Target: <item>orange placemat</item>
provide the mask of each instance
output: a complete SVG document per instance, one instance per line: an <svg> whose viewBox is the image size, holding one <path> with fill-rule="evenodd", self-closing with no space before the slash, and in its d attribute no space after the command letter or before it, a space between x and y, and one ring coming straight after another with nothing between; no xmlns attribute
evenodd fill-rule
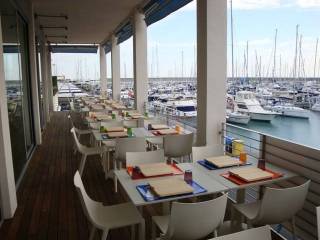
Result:
<svg viewBox="0 0 320 240"><path fill-rule="evenodd" d="M221 174L221 176L238 185L243 185L251 183L254 183L252 182L248 182L243 180L239 178L235 175L231 174L228 172L226 173ZM282 177L283 175L282 173L278 173L270 170L268 169L264 170L265 171L274 175L272 177L271 179L276 179ZM267 180L269 180L270 179L267 179L263 180L256 181L254 182L259 182Z"/></svg>
<svg viewBox="0 0 320 240"><path fill-rule="evenodd" d="M181 175L183 174L183 171L177 166L175 165L177 164L168 164L172 167L173 171L172 173L168 174L152 176L153 177L145 177L142 173L138 173L140 174L135 178L135 180L140 179L151 178L164 176ZM135 167L131 166L128 166L127 169L128 174L131 176L132 176L133 168Z"/></svg>

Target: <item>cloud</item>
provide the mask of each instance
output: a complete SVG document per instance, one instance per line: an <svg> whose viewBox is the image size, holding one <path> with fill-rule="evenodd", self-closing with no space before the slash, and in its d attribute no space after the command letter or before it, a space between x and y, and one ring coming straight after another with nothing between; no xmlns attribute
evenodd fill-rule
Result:
<svg viewBox="0 0 320 240"><path fill-rule="evenodd" d="M269 8L276 8L281 6L281 0L233 0L232 3L233 3L233 7L234 9L245 10L264 9ZM228 4L230 5L229 1Z"/></svg>
<svg viewBox="0 0 320 240"><path fill-rule="evenodd" d="M320 0L296 0L296 5L302 8L307 8L320 7Z"/></svg>

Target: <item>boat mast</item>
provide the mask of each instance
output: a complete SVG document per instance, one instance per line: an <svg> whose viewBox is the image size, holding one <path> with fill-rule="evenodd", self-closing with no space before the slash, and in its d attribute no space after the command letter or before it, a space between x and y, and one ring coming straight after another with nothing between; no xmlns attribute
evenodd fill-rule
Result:
<svg viewBox="0 0 320 240"><path fill-rule="evenodd" d="M277 42L277 34L278 30L276 28L275 32L274 47L274 54L273 58L274 56L273 69L273 75L272 73L273 77L273 81L275 84L275 80L276 64L276 58Z"/></svg>
<svg viewBox="0 0 320 240"><path fill-rule="evenodd" d="M295 93L295 83L297 76L297 64L298 50L298 46L299 30L299 26L297 23L296 28L296 36L295 53L294 59L293 76L293 87L294 95L294 99L293 99L295 103L296 98Z"/></svg>
<svg viewBox="0 0 320 240"><path fill-rule="evenodd" d="M230 8L231 12L230 16L231 20L231 52L232 68L232 83L234 80L234 43L233 28L233 13L232 0L230 0Z"/></svg>
<svg viewBox="0 0 320 240"><path fill-rule="evenodd" d="M318 44L318 40L319 40L317 37L316 43L315 52L314 67L314 79L316 76L316 72L317 58Z"/></svg>
<svg viewBox="0 0 320 240"><path fill-rule="evenodd" d="M249 50L249 41L247 41L246 50L246 78L249 85L249 68L248 70L249 62L249 54L248 56Z"/></svg>

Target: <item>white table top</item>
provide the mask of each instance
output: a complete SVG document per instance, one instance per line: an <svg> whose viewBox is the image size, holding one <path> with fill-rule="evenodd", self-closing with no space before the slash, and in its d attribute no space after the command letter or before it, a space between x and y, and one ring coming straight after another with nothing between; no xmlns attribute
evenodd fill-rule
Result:
<svg viewBox="0 0 320 240"><path fill-rule="evenodd" d="M265 185L281 181L297 176L297 174L295 173L280 167L267 163L266 164L266 168L272 171L283 174L283 176L279 178L260 181L250 183L242 185L239 185L234 183L220 175L229 171L230 170L239 167L234 167L221 169L213 170L209 170L199 164L200 163L194 162L196 163L192 163L193 166L209 176L214 180L219 182L225 186L230 190L235 189L241 189L249 187L256 186ZM249 165L243 166L241 168L251 167L253 166L257 166L257 160L253 158L249 158L248 161L249 162L253 164Z"/></svg>
<svg viewBox="0 0 320 240"><path fill-rule="evenodd" d="M156 136L151 133L153 132L146 130L148 129L142 128L132 128L133 136L134 137L143 137L147 138L154 137L163 137L161 136ZM98 130L92 130L93 134L96 141L100 141L109 140L111 139L103 139L102 136L103 134L107 134L105 133L100 133L100 131Z"/></svg>
<svg viewBox="0 0 320 240"><path fill-rule="evenodd" d="M218 193L223 192L228 190L228 188L222 184L217 181L213 181L207 174L203 174L203 172L192 164L186 163L178 164L179 168L184 171L187 170L191 170L193 175L193 180L208 191L200 194L192 195L188 195L174 196L172 197L149 202L145 201L136 188L137 185L144 184L148 183L151 180L170 178L184 178L183 173L182 175L161 177L157 178L150 178L146 179L132 180L125 169L115 171L115 175L117 176L119 182L122 186L126 192L133 204L137 206L141 206L153 204L157 203L174 201L180 199L188 198L198 196Z"/></svg>

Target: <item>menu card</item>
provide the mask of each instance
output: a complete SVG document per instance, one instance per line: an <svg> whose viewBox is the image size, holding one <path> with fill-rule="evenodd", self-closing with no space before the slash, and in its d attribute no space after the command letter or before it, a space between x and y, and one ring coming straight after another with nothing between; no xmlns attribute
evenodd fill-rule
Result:
<svg viewBox="0 0 320 240"><path fill-rule="evenodd" d="M107 132L124 132L124 127L107 127Z"/></svg>
<svg viewBox="0 0 320 240"><path fill-rule="evenodd" d="M233 169L229 171L229 174L233 175L247 182L252 182L261 180L270 179L273 177L273 174L271 173L255 167L250 167L246 168L241 168Z"/></svg>
<svg viewBox="0 0 320 240"><path fill-rule="evenodd" d="M220 168L235 166L242 164L238 159L230 157L231 156L224 155L226 156L221 156L211 157L204 159L210 164L212 164L217 167Z"/></svg>
<svg viewBox="0 0 320 240"><path fill-rule="evenodd" d="M109 138L113 138L126 137L128 136L127 132L108 132L107 135Z"/></svg>
<svg viewBox="0 0 320 240"><path fill-rule="evenodd" d="M165 129L169 129L170 128L166 125L162 124L153 124L151 125L152 129L157 130Z"/></svg>
<svg viewBox="0 0 320 240"><path fill-rule="evenodd" d="M150 177L164 175L170 174L174 173L174 169L169 165L165 163L150 163L148 164L144 164L138 165L139 168L142 174L146 177Z"/></svg>
<svg viewBox="0 0 320 240"><path fill-rule="evenodd" d="M184 194L193 193L193 188L182 179L174 178L166 178L168 179L163 179L154 181L150 181L149 184L154 193L160 197L165 197L179 195Z"/></svg>

